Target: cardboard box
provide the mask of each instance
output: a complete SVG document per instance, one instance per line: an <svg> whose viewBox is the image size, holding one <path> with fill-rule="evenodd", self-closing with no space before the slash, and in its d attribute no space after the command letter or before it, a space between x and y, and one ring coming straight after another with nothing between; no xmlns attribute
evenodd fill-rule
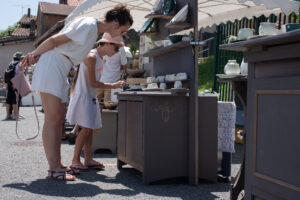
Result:
<svg viewBox="0 0 300 200"><path fill-rule="evenodd" d="M126 80L127 84L130 84L128 85L133 84L146 84L146 78L127 78Z"/></svg>

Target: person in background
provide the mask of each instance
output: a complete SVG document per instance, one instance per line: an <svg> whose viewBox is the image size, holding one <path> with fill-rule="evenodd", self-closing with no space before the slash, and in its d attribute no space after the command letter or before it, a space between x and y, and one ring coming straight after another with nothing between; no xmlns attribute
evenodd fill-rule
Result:
<svg viewBox="0 0 300 200"><path fill-rule="evenodd" d="M113 83L119 80L120 80L120 71L122 70L126 70L127 68L127 60L125 51L124 47L121 47L117 53L112 56L111 57L107 56L104 57L105 61L100 81L102 82L109 83ZM98 93L97 97L99 101L104 97L104 102L110 101L111 99L111 89L98 89Z"/></svg>
<svg viewBox="0 0 300 200"><path fill-rule="evenodd" d="M12 85L11 79L15 76L18 71L19 66L19 62L24 58L24 56L22 52L17 52L13 55L13 59L12 61L9 65L5 72L5 77L4 77L6 85L7 94L6 99L6 112L7 114L5 119L8 120L12 119L15 120L18 118L19 114L19 107L21 102L21 98L20 94L19 97L18 108L17 106L16 89L13 88L13 83Z"/></svg>
<svg viewBox="0 0 300 200"><path fill-rule="evenodd" d="M81 130L76 139L74 154L70 168L77 170L85 170L89 168L99 169L103 169L104 165L92 159L92 150L93 130L98 129L102 127L101 118L101 114L96 94L96 88L101 88L105 89L114 88L122 88L126 82L120 81L113 83L107 83L99 82L104 62L103 59L104 56L111 56L118 52L120 47L123 46L122 37L111 37L109 33L105 33L99 42L99 46L95 49L91 50L86 59L80 65L79 72L74 80L71 90L71 97L68 108L67 117L68 124L75 124L80 126ZM84 146L84 164L81 163L80 156Z"/></svg>
<svg viewBox="0 0 300 200"><path fill-rule="evenodd" d="M32 90L40 93L45 116L42 136L44 149L49 166L48 173L48 178L60 180L73 181L77 172L67 168L61 161L61 135L65 118L69 86L66 80L71 67L80 64L86 57L92 48L97 39L99 34L106 32L110 33L114 37L122 35L127 32L133 22L129 9L124 4L120 4L106 12L104 19L98 20L92 17L79 17L66 24L59 33L52 36L43 42L38 48L26 55L20 66L27 67L37 63L33 74L32 85Z"/></svg>

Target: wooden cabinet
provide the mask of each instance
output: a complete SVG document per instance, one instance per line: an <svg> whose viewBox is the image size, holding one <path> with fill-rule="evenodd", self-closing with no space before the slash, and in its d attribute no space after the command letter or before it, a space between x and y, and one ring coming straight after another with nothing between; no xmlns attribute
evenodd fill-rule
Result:
<svg viewBox="0 0 300 200"><path fill-rule="evenodd" d="M300 133L299 135L300 126L299 122L300 114L300 30L299 30L275 36L270 36L263 38L222 46L223 49L240 51L244 51L245 61L249 63L248 76L247 100L246 155L245 184L246 200L256 199L263 200L277 200L281 199L296 200L300 199L300 175L299 171L300 163L300 159L299 155L300 149Z"/></svg>
<svg viewBox="0 0 300 200"><path fill-rule="evenodd" d="M143 182L146 184L159 180L177 177L184 177L188 176L188 142L189 120L188 111L189 113L189 98L185 96L173 96L168 92L124 92L119 94L118 141L118 167L125 163L129 164L143 173ZM201 121L200 135L201 153L199 154L200 176L198 177L216 182L217 174L217 96L200 97Z"/></svg>

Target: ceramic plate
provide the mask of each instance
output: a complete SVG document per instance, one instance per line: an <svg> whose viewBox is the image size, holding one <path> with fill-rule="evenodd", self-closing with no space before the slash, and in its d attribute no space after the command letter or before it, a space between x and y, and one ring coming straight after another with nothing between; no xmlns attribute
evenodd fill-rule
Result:
<svg viewBox="0 0 300 200"><path fill-rule="evenodd" d="M173 23L182 22L186 21L187 16L188 12L188 4L186 5L175 15L171 21Z"/></svg>

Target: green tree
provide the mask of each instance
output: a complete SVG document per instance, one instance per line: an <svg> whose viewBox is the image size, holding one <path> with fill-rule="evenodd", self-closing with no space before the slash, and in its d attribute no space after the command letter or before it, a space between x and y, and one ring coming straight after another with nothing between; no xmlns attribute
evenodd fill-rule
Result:
<svg viewBox="0 0 300 200"><path fill-rule="evenodd" d="M16 24L12 26L10 26L5 30L0 32L0 38L4 37L11 36L12 32L17 28L20 27L20 24Z"/></svg>

